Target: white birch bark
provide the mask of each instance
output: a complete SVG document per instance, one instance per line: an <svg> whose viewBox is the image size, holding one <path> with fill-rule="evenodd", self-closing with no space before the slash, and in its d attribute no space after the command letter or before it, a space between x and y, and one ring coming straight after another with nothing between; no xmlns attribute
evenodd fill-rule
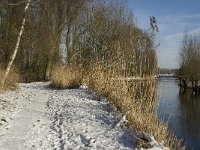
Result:
<svg viewBox="0 0 200 150"><path fill-rule="evenodd" d="M25 13L22 23L22 24L17 40L14 51L8 64L3 78L1 82L1 88L3 88L9 73L12 66L13 62L15 59L16 55L18 51L19 46L21 39L21 37L23 33L26 21L26 15L30 5L31 0L28 0L28 1L24 10L24 14Z"/></svg>

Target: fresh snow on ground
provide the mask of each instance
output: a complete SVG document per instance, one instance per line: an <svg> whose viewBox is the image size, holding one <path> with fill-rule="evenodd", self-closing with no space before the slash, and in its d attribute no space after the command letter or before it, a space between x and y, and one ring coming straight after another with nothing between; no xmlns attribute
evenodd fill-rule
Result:
<svg viewBox="0 0 200 150"><path fill-rule="evenodd" d="M115 116L120 116L115 107L114 107L105 101L98 101L94 94L85 88L67 90L61 90L51 89L48 82L45 83L39 82L38 83L20 84L18 89L14 91L5 91L0 94L0 150L94 150L98 149L103 150L117 150L115 149L123 150L136 149L136 143L133 138L131 129L128 129L119 124L121 118ZM162 146L154 141L152 150L162 150Z"/></svg>

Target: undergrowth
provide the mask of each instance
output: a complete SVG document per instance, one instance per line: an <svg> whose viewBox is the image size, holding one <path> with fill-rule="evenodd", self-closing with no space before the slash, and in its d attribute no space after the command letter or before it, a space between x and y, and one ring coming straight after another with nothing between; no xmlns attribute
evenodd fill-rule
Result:
<svg viewBox="0 0 200 150"><path fill-rule="evenodd" d="M64 67L64 66L59 65L55 65L52 70L51 83L53 87L60 88L67 88L71 89L75 88L79 88L82 83L82 68L81 66L69 65Z"/></svg>
<svg viewBox="0 0 200 150"><path fill-rule="evenodd" d="M5 73L5 69L2 69L4 68L0 66L0 90L10 89L12 89L12 90L16 88L17 87L17 83L19 83L20 79L20 77L18 69L14 67L12 67L8 75L8 77L4 85L3 89L2 88L1 82Z"/></svg>

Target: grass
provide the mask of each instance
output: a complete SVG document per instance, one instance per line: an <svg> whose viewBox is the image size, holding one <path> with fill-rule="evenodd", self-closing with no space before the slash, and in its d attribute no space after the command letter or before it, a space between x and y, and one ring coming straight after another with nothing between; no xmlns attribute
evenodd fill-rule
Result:
<svg viewBox="0 0 200 150"><path fill-rule="evenodd" d="M145 132L150 135L153 135L158 142L163 142L164 140L164 145L170 147L168 148L176 150L179 149L185 149L180 140L175 137L168 129L167 125L158 119L157 115L157 111L158 103L156 82L155 80L137 81L113 80L113 78L117 78L116 72L114 69L110 69L109 67L105 69L99 62L94 65L86 71L80 71L80 66L70 66L66 68L58 67L52 72L52 84L56 87L62 88L75 87L75 80L77 80L78 85L85 83L89 88L95 91L96 95L101 95L107 97L108 101L113 104L122 112L127 114L128 124L126 125L132 127L139 131ZM148 147L148 144L143 141L139 141L138 145L144 147Z"/></svg>
<svg viewBox="0 0 200 150"><path fill-rule="evenodd" d="M14 67L12 67L10 71L7 79L3 88L4 89L1 89L2 85L1 87L1 82L3 77L5 73L5 71L1 66L0 69L0 90L11 89L13 90L14 89L17 87L17 83L19 83L20 79L20 77L18 69Z"/></svg>
<svg viewBox="0 0 200 150"><path fill-rule="evenodd" d="M60 65L55 65L52 70L51 85L56 88L67 88L71 89L75 88L79 88L82 83L82 70L81 66L67 65L69 66L64 67Z"/></svg>

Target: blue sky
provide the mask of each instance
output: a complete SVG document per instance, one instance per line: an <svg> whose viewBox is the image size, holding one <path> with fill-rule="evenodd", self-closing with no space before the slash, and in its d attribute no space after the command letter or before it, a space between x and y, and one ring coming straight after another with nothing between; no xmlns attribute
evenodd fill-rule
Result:
<svg viewBox="0 0 200 150"><path fill-rule="evenodd" d="M128 0L128 7L133 11L137 24L142 28L146 30L150 28L149 19L151 16L155 16L157 20L160 32L156 35L157 43L161 43L157 51L159 67L166 68L178 68L178 53L185 30L190 33L200 33L200 0Z"/></svg>

